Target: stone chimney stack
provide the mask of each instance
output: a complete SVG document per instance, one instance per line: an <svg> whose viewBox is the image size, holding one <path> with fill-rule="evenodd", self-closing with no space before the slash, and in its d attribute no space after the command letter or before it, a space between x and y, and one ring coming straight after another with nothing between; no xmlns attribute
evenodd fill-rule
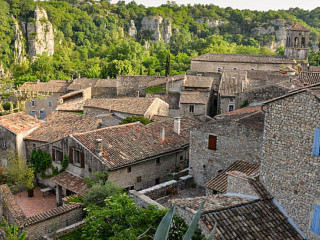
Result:
<svg viewBox="0 0 320 240"><path fill-rule="evenodd" d="M181 125L181 118L179 117L175 117L174 120L174 132L178 134L179 135L180 135Z"/></svg>
<svg viewBox="0 0 320 240"><path fill-rule="evenodd" d="M102 139L96 139L95 142L95 152L98 156L102 156Z"/></svg>
<svg viewBox="0 0 320 240"><path fill-rule="evenodd" d="M165 139L165 127L162 127L160 131L160 138L163 142Z"/></svg>

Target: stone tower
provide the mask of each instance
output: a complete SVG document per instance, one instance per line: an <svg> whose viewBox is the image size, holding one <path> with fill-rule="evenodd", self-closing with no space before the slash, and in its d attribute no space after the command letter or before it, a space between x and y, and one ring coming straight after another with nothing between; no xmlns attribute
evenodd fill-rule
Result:
<svg viewBox="0 0 320 240"><path fill-rule="evenodd" d="M287 33L286 36L285 56L291 59L293 59L297 60L297 62L307 61L308 57L309 32L310 30L298 23L297 22L294 26L289 29L286 30Z"/></svg>

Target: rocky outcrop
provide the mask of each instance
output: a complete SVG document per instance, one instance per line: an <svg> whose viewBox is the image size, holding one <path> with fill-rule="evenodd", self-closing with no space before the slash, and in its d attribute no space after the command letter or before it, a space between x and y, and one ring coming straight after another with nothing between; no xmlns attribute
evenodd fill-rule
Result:
<svg viewBox="0 0 320 240"><path fill-rule="evenodd" d="M212 27L217 27L225 23L225 21L219 20L209 19L199 18L201 19L197 19L196 22L200 24L204 24L204 23L208 25L208 26L214 28Z"/></svg>
<svg viewBox="0 0 320 240"><path fill-rule="evenodd" d="M35 21L33 22L28 22L26 26L26 32L27 34L29 51L28 52L31 57L35 57L37 55L41 55L46 52L51 57L54 53L54 37L52 24L48 21L48 17L46 11L42 8L37 6L35 10Z"/></svg>
<svg viewBox="0 0 320 240"><path fill-rule="evenodd" d="M164 21L163 18L159 16L155 16L153 17L144 17L142 20L141 25L142 25L140 30L141 32L148 31L152 34L152 37L154 42L162 40L167 43L169 43L172 35L172 32L171 21L166 19Z"/></svg>
<svg viewBox="0 0 320 240"><path fill-rule="evenodd" d="M23 35L22 31L17 20L12 16L14 23L15 33L14 52L14 58L16 63L20 63L26 59L25 43L25 39Z"/></svg>
<svg viewBox="0 0 320 240"><path fill-rule="evenodd" d="M261 26L257 27L252 30L252 34L254 38L255 37L259 35L274 35L276 40L275 42L270 43L268 47L276 51L277 47L285 45L286 41L286 29L290 28L292 26L284 21L286 20L278 19L275 20L272 20L271 19L270 24L264 24Z"/></svg>
<svg viewBox="0 0 320 240"><path fill-rule="evenodd" d="M128 34L132 37L136 37L137 33L137 30L135 26L134 20L131 20L130 25L128 30Z"/></svg>

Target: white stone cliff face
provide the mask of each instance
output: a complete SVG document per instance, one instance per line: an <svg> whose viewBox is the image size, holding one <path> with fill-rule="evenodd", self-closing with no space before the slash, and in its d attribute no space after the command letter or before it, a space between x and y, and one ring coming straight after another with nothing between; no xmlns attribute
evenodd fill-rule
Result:
<svg viewBox="0 0 320 240"><path fill-rule="evenodd" d="M141 26L142 25L140 30L141 32L145 31L149 31L153 32L152 36L154 42L159 41L162 39L164 42L169 43L172 35L172 32L171 21L167 20L168 19L163 20L163 18L159 16L154 16L156 17L144 17L141 22Z"/></svg>
<svg viewBox="0 0 320 240"><path fill-rule="evenodd" d="M276 39L276 41L271 43L268 47L274 50L275 50L280 46L284 46L286 42L286 29L290 28L292 26L284 21L285 20L279 19L275 19L277 20L271 20L269 25L265 24L259 27L254 28L252 31L253 37L255 37L259 35L275 35Z"/></svg>
<svg viewBox="0 0 320 240"><path fill-rule="evenodd" d="M28 52L31 57L33 57L37 55L41 55L46 52L51 57L54 53L54 37L52 24L48 21L48 17L46 11L42 8L37 6L35 10L35 22L27 23L26 30L28 41L29 50Z"/></svg>
<svg viewBox="0 0 320 240"><path fill-rule="evenodd" d="M227 21L217 20L211 19L199 18L201 19L197 19L196 22L200 24L202 24L206 23L208 26L214 28L212 27L217 27L225 23Z"/></svg>
<svg viewBox="0 0 320 240"><path fill-rule="evenodd" d="M129 29L128 30L128 34L132 37L136 37L137 33L137 30L135 26L134 20L131 20Z"/></svg>
<svg viewBox="0 0 320 240"><path fill-rule="evenodd" d="M23 35L22 31L17 20L12 16L14 22L15 34L14 50L14 54L15 62L20 63L26 59L25 46L25 39Z"/></svg>

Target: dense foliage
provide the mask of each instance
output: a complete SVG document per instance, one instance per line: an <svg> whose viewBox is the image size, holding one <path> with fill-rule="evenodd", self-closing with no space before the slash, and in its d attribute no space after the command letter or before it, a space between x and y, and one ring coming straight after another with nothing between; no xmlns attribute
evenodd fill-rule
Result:
<svg viewBox="0 0 320 240"><path fill-rule="evenodd" d="M8 184L8 185L14 193L15 192L27 189L31 189L34 187L33 183L34 179L34 175L33 168L27 164L26 160L21 156L16 154L15 152L8 150L7 149L5 158L7 163L2 166L0 160L0 185L3 184Z"/></svg>
<svg viewBox="0 0 320 240"><path fill-rule="evenodd" d="M151 120L142 116L130 116L132 117L127 117L119 124L126 124L131 123L138 122L138 121L143 124L146 125L152 122L151 121Z"/></svg>
<svg viewBox="0 0 320 240"><path fill-rule="evenodd" d="M52 160L51 155L39 149L37 150L32 150L30 157L30 162L34 169L35 173L39 173L44 171L48 169L51 165L52 164Z"/></svg>
<svg viewBox="0 0 320 240"><path fill-rule="evenodd" d="M25 81L34 81L38 79L45 81L52 79L69 79L73 76L100 77L114 77L118 74L169 74L173 75L184 72L189 69L190 58L208 52L229 53L274 54L271 50L266 47L276 40L275 34L255 35L252 30L260 26L267 28L272 20L281 19L285 20L287 24L292 24L297 20L306 25L302 20L306 21L312 27L310 32L312 42L318 44L319 40L319 8L312 11L306 11L299 9L293 9L286 11L269 11L265 12L224 8L213 5L178 5L172 1L159 7L147 7L131 2L127 4L123 1L113 4L108 1L93 1L67 0L55 0L36 2L47 10L49 21L53 24L55 31L55 53L53 58L45 55L38 57L34 62L29 59L21 63L14 63L14 32L12 15L21 22L33 21L33 12L35 5L34 0L0 0L0 43L1 47L0 60L6 70L12 72L17 86ZM159 15L172 21L173 35L169 44L162 42L152 43L152 33L140 30L142 17ZM130 20L134 20L138 31L137 38L132 38L127 33Z"/></svg>

